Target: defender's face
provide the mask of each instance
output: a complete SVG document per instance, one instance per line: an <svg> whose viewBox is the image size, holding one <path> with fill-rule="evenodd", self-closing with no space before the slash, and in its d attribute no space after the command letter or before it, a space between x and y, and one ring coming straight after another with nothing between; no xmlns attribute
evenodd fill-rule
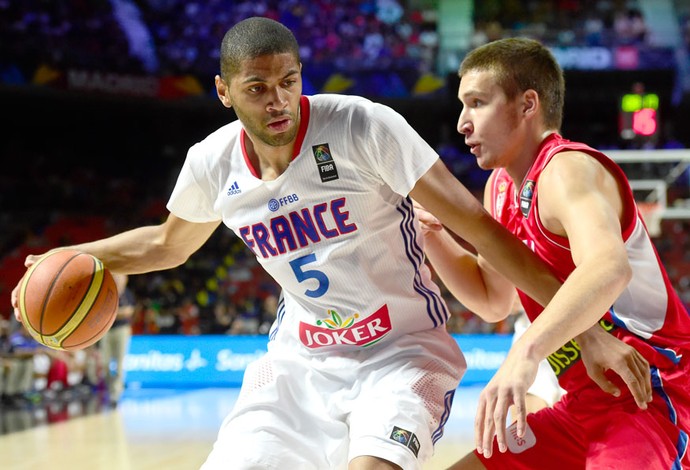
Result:
<svg viewBox="0 0 690 470"><path fill-rule="evenodd" d="M462 76L458 93L458 97L463 106L458 122L457 131L465 136L465 142L477 159L478 165L484 169L492 169L508 165L517 152L519 146L523 139L519 132L519 100L509 100L503 90L497 83L492 73L488 71L469 71Z"/></svg>
<svg viewBox="0 0 690 470"><path fill-rule="evenodd" d="M299 127L299 106L302 90L301 65L291 53L273 54L245 60L241 65L240 71L232 76L228 83L216 76L216 85L218 96L225 106L233 107L245 130L252 140L258 140L270 146L282 146L290 144L295 140Z"/></svg>

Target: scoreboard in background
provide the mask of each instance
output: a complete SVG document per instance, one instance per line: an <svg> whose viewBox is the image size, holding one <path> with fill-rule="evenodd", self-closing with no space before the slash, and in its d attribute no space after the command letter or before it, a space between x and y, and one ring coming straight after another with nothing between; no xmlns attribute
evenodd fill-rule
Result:
<svg viewBox="0 0 690 470"><path fill-rule="evenodd" d="M638 140L644 142L655 142L660 129L659 118L659 96L655 93L648 93L644 91L644 86L640 83L636 83L633 87L632 93L624 94L620 100L619 119L619 128L621 138L627 140Z"/></svg>

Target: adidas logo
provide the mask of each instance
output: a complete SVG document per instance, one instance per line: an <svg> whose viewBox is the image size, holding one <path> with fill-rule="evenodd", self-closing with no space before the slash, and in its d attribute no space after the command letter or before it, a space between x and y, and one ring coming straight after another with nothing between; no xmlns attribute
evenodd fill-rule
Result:
<svg viewBox="0 0 690 470"><path fill-rule="evenodd" d="M234 195L241 193L241 189L239 189L239 186L236 180L230 187L227 192L227 196Z"/></svg>

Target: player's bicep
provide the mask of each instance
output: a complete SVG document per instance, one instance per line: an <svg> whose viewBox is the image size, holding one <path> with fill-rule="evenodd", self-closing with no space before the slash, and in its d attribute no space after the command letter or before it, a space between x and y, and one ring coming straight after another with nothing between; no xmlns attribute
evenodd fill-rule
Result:
<svg viewBox="0 0 690 470"><path fill-rule="evenodd" d="M539 215L545 228L568 239L574 262L578 266L585 258L600 259L623 253L620 218L621 210L621 198L617 184L613 177L600 163L590 156L580 153L570 152L556 156L543 172L539 181Z"/></svg>
<svg viewBox="0 0 690 470"><path fill-rule="evenodd" d="M176 216L173 214L169 214L168 218L161 226L159 242L166 251L177 251L180 256L188 257L199 249L210 237L215 230L220 225L221 221L216 221L201 223L191 222Z"/></svg>

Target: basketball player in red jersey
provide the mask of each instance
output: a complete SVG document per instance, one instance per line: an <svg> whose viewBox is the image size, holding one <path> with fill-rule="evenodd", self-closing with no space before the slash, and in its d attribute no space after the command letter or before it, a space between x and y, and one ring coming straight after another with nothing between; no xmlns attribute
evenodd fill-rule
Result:
<svg viewBox="0 0 690 470"><path fill-rule="evenodd" d="M586 145L566 140L560 134L565 87L562 71L549 50L533 39L511 38L489 43L468 53L460 68L459 98L463 105L457 126L481 168L494 170L487 181L484 204L493 216L528 245L564 282L545 309L519 290L518 294L532 323L513 347L501 367L480 395L475 425L476 450L456 463L452 469L591 469L616 468L672 469L690 468L690 457L687 453L690 411L690 316L672 287L644 225L625 174L609 157ZM515 293L514 286L494 271L486 260L466 252L446 231L426 231L426 253L444 283L468 308L491 322L508 315ZM628 389L621 387L619 397L605 392L587 377L578 343L570 340L596 324L639 351L649 363L653 386L652 399L646 406L638 407ZM525 417L524 398L542 359L547 358L566 393L554 406ZM516 403L517 421L505 429L507 409ZM610 380L620 383L612 374Z"/></svg>

